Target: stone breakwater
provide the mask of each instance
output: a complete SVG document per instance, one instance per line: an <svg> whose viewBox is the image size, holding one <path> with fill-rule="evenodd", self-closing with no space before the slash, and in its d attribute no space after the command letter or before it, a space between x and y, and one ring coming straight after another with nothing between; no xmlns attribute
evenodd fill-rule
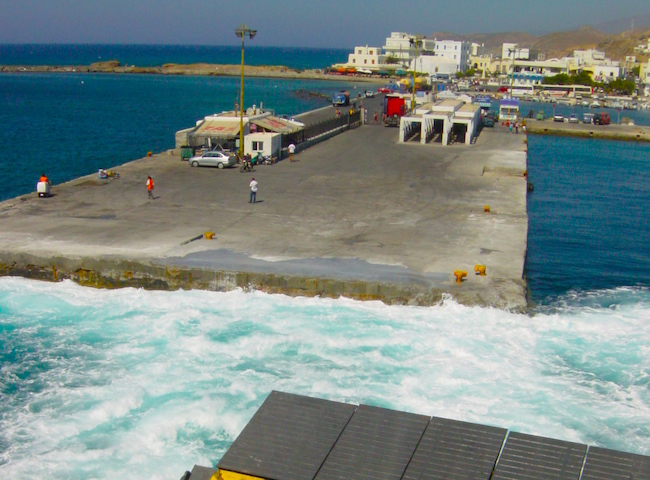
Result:
<svg viewBox="0 0 650 480"><path fill-rule="evenodd" d="M228 65L201 63L193 64L165 64L161 66L145 67L130 65L122 65L117 61L106 61L84 66L69 66L27 65L23 66L9 65L0 65L0 72L11 73L84 73L177 75L212 76L241 76L241 65ZM383 80L377 77L359 76L344 76L325 73L321 69L298 70L282 66L254 66L244 65L244 75L248 77L280 78L293 79L322 80L349 80L382 84Z"/></svg>

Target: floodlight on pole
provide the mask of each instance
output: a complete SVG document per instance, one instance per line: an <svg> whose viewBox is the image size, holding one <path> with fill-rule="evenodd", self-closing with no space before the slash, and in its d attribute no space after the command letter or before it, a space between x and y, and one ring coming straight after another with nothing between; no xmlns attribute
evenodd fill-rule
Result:
<svg viewBox="0 0 650 480"><path fill-rule="evenodd" d="M244 23L240 28L235 28L235 33L237 37L242 39L241 58L241 74L240 97L240 120L239 151L239 156L243 158L244 152L243 123L243 113L244 91L244 41L246 36L253 40L258 30L247 28Z"/></svg>

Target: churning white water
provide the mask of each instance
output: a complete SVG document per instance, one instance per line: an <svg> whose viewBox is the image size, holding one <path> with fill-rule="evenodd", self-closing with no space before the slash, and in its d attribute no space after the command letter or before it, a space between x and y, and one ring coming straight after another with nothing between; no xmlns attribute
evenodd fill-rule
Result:
<svg viewBox="0 0 650 480"><path fill-rule="evenodd" d="M0 473L3 478L176 478L195 464L214 465L272 389L352 403L361 403L505 427L513 430L650 455L650 292L644 289L619 289L575 297L567 296L549 313L527 316L486 308L469 308L450 301L431 308L386 306L378 302L301 298L242 292L153 292L130 289L111 291L82 288L71 282L55 284L0 277Z"/></svg>

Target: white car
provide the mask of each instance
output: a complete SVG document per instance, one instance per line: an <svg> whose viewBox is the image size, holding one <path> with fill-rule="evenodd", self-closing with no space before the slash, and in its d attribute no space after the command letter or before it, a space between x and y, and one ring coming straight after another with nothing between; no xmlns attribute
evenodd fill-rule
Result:
<svg viewBox="0 0 650 480"><path fill-rule="evenodd" d="M371 90L369 90L365 92L365 96L368 98L370 98L374 97L374 92Z"/></svg>
<svg viewBox="0 0 650 480"><path fill-rule="evenodd" d="M208 166L217 167L222 170L225 167L233 167L236 163L236 156L227 152L217 151L208 151L201 155L192 157L188 160L190 167Z"/></svg>

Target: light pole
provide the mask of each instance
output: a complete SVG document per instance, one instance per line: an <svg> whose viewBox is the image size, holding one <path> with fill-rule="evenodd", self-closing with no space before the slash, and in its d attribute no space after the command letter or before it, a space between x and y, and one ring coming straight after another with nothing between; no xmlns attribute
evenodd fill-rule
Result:
<svg viewBox="0 0 650 480"><path fill-rule="evenodd" d="M240 159L244 154L243 120L244 84L244 40L247 35L252 40L258 31L246 27L243 23L240 28L235 29L236 36L242 38L241 59L241 75L240 98L240 120L239 153Z"/></svg>
<svg viewBox="0 0 650 480"><path fill-rule="evenodd" d="M422 39L427 37L421 37L417 34L414 38L409 39L410 44L414 46L414 61L412 79L413 82L412 87L412 100L411 107L412 111L415 111L415 75L417 66L418 48L422 43Z"/></svg>

